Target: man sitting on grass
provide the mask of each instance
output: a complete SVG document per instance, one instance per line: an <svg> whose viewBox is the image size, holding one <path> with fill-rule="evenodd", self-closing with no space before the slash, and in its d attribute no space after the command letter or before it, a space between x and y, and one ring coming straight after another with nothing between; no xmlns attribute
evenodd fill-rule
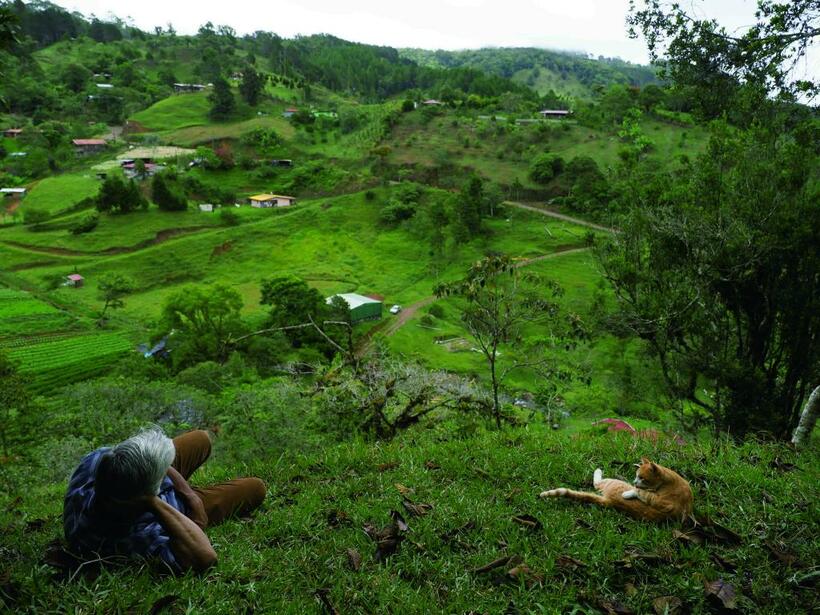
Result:
<svg viewBox="0 0 820 615"><path fill-rule="evenodd" d="M241 478L203 488L192 488L186 480L210 456L211 444L206 431L191 431L171 440L157 426L144 430L111 448L100 448L85 456L71 477L64 503L64 530L70 549L85 557L105 557L115 555L161 559L173 572L202 571L217 563L217 556L203 530L222 521L231 515L248 513L262 504L266 491L264 483L259 478Z"/></svg>

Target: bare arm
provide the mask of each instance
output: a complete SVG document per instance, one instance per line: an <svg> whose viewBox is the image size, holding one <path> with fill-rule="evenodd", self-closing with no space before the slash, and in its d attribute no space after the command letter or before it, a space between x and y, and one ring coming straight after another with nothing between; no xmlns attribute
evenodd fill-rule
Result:
<svg viewBox="0 0 820 615"><path fill-rule="evenodd" d="M184 569L192 569L200 573L216 563L217 556L207 537L201 528L184 514L156 496L152 496L148 503L148 507L157 517L161 525L166 531L170 537L170 546L180 565Z"/></svg>
<svg viewBox="0 0 820 615"><path fill-rule="evenodd" d="M195 522L200 528L205 529L208 523L208 518L201 499L193 490L183 476L174 467L169 467L167 474L171 481L176 492L187 502L189 509L189 518Z"/></svg>

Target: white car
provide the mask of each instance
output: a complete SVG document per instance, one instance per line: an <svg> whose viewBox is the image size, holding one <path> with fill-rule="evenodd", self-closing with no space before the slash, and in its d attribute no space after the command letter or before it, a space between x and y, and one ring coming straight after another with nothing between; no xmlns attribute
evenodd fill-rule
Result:
<svg viewBox="0 0 820 615"><path fill-rule="evenodd" d="M394 315L399 313L402 309L401 305L395 304L390 308L389 312Z"/></svg>

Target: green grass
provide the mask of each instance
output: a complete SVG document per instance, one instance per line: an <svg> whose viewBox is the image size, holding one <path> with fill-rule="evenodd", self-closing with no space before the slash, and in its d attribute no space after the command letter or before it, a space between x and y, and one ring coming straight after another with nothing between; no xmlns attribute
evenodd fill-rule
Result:
<svg viewBox="0 0 820 615"><path fill-rule="evenodd" d="M207 92L174 95L159 101L153 105L133 115L130 119L137 122L150 131L156 131L175 130L186 127L207 124L210 105Z"/></svg>
<svg viewBox="0 0 820 615"><path fill-rule="evenodd" d="M229 461L233 433L222 431L213 455L191 482L202 485L240 475L258 475L268 483L268 499L251 520L232 520L207 530L220 562L204 576L160 577L146 566L105 570L96 579L51 580L49 568L39 563L48 542L62 535L60 515L66 480L52 468L37 466L26 473L26 490L18 501L4 491L0 497L0 524L9 550L7 587L16 589L16 600L6 605L16 612L147 612L162 596L174 596L177 607L197 613L254 612L297 613L322 612L313 594L319 587L328 589L330 602L343 613L508 613L511 603L521 613L598 613L601 602L618 602L638 613L653 613L653 599L670 595L678 597L695 613L708 612L703 582L721 580L735 587L741 612L785 615L811 612L820 606L815 591L799 588L796 581L818 564L817 512L818 458L815 450L798 457L784 446L751 443L743 446L707 441L679 447L667 439L656 443L603 434L580 427L572 433L553 432L535 425L492 433L459 434L451 429L420 431L410 438L376 445L358 442L325 448L316 453L260 454L242 468ZM601 466L607 476L631 477L631 466L642 454L675 469L692 482L697 512L706 513L741 536L742 543L690 545L674 539L673 526L642 523L612 511L561 500L540 501L536 496L542 489L560 486L589 489L593 470ZM411 528L397 552L383 564L374 562L374 545L361 530L363 524L385 525L392 509L402 511ZM539 581L494 584L492 574L476 574L475 569L502 556L519 555ZM81 432L52 453L67 461L64 470L94 446L95 436ZM398 484L410 489L410 499L434 506L428 515L414 518L403 512ZM801 561L803 568L783 566L770 555L765 542L781 543ZM513 515L532 514L543 526L532 531L512 521ZM797 463L799 469L787 473L769 466L775 457ZM353 572L347 564L347 548L362 554L361 570ZM559 565L562 555L581 561L578 571ZM334 514L342 525L328 523Z"/></svg>
<svg viewBox="0 0 820 615"><path fill-rule="evenodd" d="M37 209L45 211L52 215L56 215L71 208L84 199L96 195L99 188L100 182L91 171L58 175L45 178L35 183L20 206L21 211L28 209Z"/></svg>

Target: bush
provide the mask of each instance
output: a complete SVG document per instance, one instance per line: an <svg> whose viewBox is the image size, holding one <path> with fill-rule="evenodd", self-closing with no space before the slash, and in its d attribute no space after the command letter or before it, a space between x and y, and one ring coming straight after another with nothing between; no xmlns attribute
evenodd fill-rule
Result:
<svg viewBox="0 0 820 615"><path fill-rule="evenodd" d="M428 312L430 315L436 318L443 318L445 314L444 310L442 306L434 303L429 307Z"/></svg>
<svg viewBox="0 0 820 615"><path fill-rule="evenodd" d="M47 211L40 209L27 207L23 209L23 220L25 225L36 225L41 224L48 220L50 216Z"/></svg>
<svg viewBox="0 0 820 615"><path fill-rule="evenodd" d="M405 113L413 111L415 109L415 105L413 101L408 99L407 99L402 102L401 111Z"/></svg>
<svg viewBox="0 0 820 615"><path fill-rule="evenodd" d="M93 212L86 215L77 222L71 227L70 232L75 235L83 234L89 232L90 232L96 228L99 222L99 213Z"/></svg>
<svg viewBox="0 0 820 615"><path fill-rule="evenodd" d="M154 176L151 187L152 199L162 211L183 211L187 209L188 203L185 197L177 188L173 177L165 173L161 173Z"/></svg>
<svg viewBox="0 0 820 615"><path fill-rule="evenodd" d="M559 175L560 175L564 168L564 159L555 154L542 154L534 159L530 167L530 178L537 183L542 184L546 184Z"/></svg>

